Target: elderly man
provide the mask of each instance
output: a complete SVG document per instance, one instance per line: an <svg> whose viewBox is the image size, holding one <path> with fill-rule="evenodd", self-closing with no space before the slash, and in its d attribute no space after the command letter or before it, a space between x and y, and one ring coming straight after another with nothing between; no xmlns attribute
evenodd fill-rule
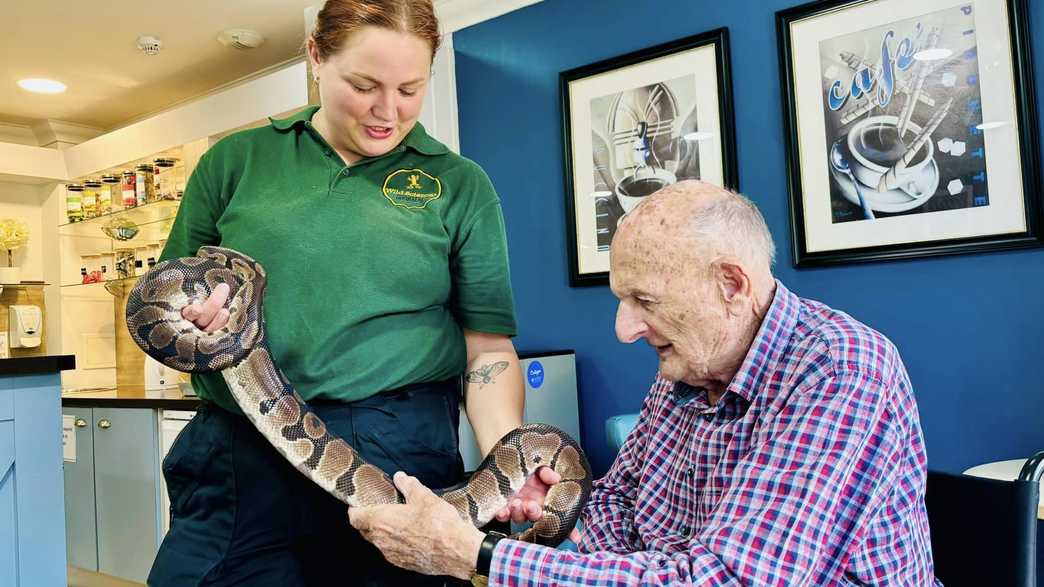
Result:
<svg viewBox="0 0 1044 587"><path fill-rule="evenodd" d="M659 373L643 405L638 422L607 475L597 482L584 514L586 527L579 554L482 535L411 477L396 475L408 504L350 510L352 523L394 563L423 572L468 576L488 573L490 585L839 585L872 584L923 585L934 583L929 530L923 499L926 461L916 404L905 368L894 345L878 332L818 302L799 298L772 277L774 246L761 214L747 198L701 182L681 182L655 193L625 217L612 243L611 288L620 301L616 321L617 337L626 344L644 338L660 357Z"/></svg>

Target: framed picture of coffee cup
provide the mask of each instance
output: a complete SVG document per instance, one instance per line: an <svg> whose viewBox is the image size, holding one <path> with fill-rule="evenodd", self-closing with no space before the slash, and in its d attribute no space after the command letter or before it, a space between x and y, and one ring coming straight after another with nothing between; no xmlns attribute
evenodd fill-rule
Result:
<svg viewBox="0 0 1044 587"><path fill-rule="evenodd" d="M815 2L776 13L788 162L791 222L796 267L1041 246L1041 193L1039 188L1037 131L1025 0L832 0Z"/></svg>
<svg viewBox="0 0 1044 587"><path fill-rule="evenodd" d="M738 190L727 29L722 28L590 64L560 73L564 141L566 210L571 286L608 284L610 245L620 219L648 195L679 180L698 179Z"/></svg>

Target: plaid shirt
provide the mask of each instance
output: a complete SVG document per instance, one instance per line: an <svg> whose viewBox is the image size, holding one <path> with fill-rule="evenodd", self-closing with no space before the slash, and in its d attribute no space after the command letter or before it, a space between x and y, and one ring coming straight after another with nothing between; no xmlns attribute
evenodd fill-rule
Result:
<svg viewBox="0 0 1044 587"><path fill-rule="evenodd" d="M928 585L935 583L924 499L926 460L918 413L908 377L895 346L878 332L818 302L801 299L778 282L774 301L741 367L717 404L711 407L703 390L657 378L643 406L638 422L606 476L598 481L584 512L585 528L580 554L504 539L494 551L490 585L759 585L804 586L873 584Z"/></svg>

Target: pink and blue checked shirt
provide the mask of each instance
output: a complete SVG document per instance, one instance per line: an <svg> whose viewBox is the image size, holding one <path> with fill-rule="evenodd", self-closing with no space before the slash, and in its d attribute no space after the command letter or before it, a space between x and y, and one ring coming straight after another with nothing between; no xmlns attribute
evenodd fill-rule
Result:
<svg viewBox="0 0 1044 587"><path fill-rule="evenodd" d="M926 472L926 460L918 413L908 377L895 346L878 332L818 302L801 299L778 283L774 300L742 366L715 407L708 405L704 390L658 378L645 401L638 422L606 476L598 481L584 513L585 527L580 554L504 539L495 549L489 584L520 586L599 585L919 585L934 585L929 528L923 500Z"/></svg>

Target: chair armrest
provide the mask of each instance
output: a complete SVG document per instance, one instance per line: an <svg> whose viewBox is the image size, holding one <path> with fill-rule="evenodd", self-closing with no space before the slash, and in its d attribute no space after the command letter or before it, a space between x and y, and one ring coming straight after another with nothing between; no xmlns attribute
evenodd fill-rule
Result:
<svg viewBox="0 0 1044 587"><path fill-rule="evenodd" d="M619 451L626 439L637 423L638 417L638 413L629 413L610 417L606 421L606 436L609 447L615 452Z"/></svg>
<svg viewBox="0 0 1044 587"><path fill-rule="evenodd" d="M1040 451L1029 458L1023 466L1018 477L1019 480L1040 482L1044 472L1044 451Z"/></svg>

